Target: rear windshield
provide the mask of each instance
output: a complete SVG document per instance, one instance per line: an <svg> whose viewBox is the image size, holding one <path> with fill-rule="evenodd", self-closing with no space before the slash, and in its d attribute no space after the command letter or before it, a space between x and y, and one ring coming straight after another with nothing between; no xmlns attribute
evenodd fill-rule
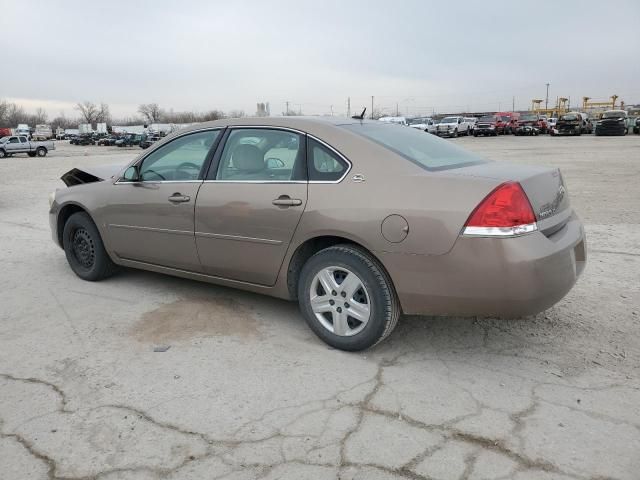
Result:
<svg viewBox="0 0 640 480"><path fill-rule="evenodd" d="M578 120L578 118L576 114L565 114L560 117L561 120L566 121L573 121Z"/></svg>
<svg viewBox="0 0 640 480"><path fill-rule="evenodd" d="M428 170L442 170L487 162L480 157L445 140L419 130L398 125L362 123L343 125L344 128L369 139L397 154Z"/></svg>

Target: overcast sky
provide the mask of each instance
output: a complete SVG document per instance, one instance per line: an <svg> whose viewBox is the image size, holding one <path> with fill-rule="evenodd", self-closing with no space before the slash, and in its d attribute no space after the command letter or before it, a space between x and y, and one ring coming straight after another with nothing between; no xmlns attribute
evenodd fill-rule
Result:
<svg viewBox="0 0 640 480"><path fill-rule="evenodd" d="M628 103L640 103L640 1L478 1L378 0L144 1L56 1L0 0L0 33L3 61L0 70L0 97L22 103L29 111L43 105L52 117L62 112L74 117L73 104L86 100L109 103L113 117L133 115L141 103L155 102L167 109L181 110L238 109L254 115L257 101L270 102L272 114L281 114L288 100L292 108L310 114L345 113L348 96L354 111L369 105L373 94L377 108L394 113L397 101L401 113L419 114L435 111L510 109L514 95L516 108L527 108L532 98L545 98L545 83L550 82L550 99L569 95L575 106L584 95L604 99L616 93Z"/></svg>

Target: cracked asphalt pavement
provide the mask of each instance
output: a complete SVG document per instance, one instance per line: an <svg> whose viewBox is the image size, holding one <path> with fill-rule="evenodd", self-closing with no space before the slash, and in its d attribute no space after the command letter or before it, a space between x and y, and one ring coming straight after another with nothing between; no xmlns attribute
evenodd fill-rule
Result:
<svg viewBox="0 0 640 480"><path fill-rule="evenodd" d="M0 472L1 480L48 479L144 480L167 479L331 479L354 480L414 479L514 479L518 480L639 479L640 472L640 135L622 137L534 138L461 138L453 141L500 161L561 166L574 207L585 223L588 239L588 266L575 288L555 307L534 317L519 319L403 317L392 337L374 349L353 355L328 348L308 330L295 304L235 290L129 269L102 283L82 282L68 268L63 252L50 240L47 194L62 185L58 176L75 166L125 162L140 151L103 147L74 147L62 142L48 158L3 158L0 168Z"/></svg>

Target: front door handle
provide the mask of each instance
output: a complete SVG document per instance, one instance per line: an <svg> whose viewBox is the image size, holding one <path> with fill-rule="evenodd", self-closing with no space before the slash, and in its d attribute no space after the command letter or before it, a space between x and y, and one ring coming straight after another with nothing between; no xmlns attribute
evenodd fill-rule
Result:
<svg viewBox="0 0 640 480"><path fill-rule="evenodd" d="M286 207L289 206L297 206L302 205L302 200L300 199L293 199L291 198L287 195L282 195L276 199L275 198L272 202L273 205Z"/></svg>
<svg viewBox="0 0 640 480"><path fill-rule="evenodd" d="M167 199L173 203L180 203L189 202L190 200L190 196L183 195L179 193L175 193Z"/></svg>

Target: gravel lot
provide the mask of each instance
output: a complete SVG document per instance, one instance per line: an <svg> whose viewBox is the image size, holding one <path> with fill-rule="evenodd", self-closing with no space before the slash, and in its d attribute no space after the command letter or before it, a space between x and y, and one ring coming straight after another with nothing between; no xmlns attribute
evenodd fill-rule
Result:
<svg viewBox="0 0 640 480"><path fill-rule="evenodd" d="M294 303L146 272L126 271L102 283L81 282L68 267L63 252L50 240L47 193L62 185L58 176L74 166L126 162L141 150L100 147L75 147L63 142L46 158L13 157L0 162L0 479L64 479L363 479L638 479L640 467L640 135L622 137L528 137L464 138L451 140L499 161L556 165L562 169L574 207L585 223L588 237L588 266L574 290L554 308L535 317L511 320L404 317L388 341L368 352L349 354L328 348L307 329ZM163 353L153 351L159 344L171 347Z"/></svg>

